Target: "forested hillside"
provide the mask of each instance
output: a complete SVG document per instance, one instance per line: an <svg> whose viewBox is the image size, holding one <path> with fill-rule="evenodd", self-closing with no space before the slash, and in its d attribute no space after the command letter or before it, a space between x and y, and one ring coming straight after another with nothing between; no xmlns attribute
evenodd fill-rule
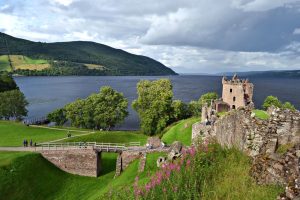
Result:
<svg viewBox="0 0 300 200"><path fill-rule="evenodd" d="M13 37L3 33L0 33L0 56L2 56L0 60L0 71L4 69L8 71L9 67L15 73L25 75L175 75L176 73L156 60L143 56L131 54L125 51L94 42L77 41L71 42L64 42L50 43L34 42ZM14 59L17 59L16 63L22 63L22 68L17 65L14 66ZM36 67L36 63L43 66L42 68ZM44 66L49 65L49 67Z"/></svg>

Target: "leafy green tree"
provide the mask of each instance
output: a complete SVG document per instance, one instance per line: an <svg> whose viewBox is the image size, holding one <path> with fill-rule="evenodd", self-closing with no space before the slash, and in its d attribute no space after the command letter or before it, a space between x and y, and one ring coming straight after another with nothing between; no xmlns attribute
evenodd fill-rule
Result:
<svg viewBox="0 0 300 200"><path fill-rule="evenodd" d="M91 103L87 105L92 105L89 109L85 109L88 110L92 109L94 111L93 114L93 119L96 127L99 128L110 129L116 125L122 123L124 120L128 115L127 106L128 108L128 101L124 96L122 93L116 91L110 87L109 86L105 86L100 89L100 93L91 95L91 96L87 98L87 102Z"/></svg>
<svg viewBox="0 0 300 200"><path fill-rule="evenodd" d="M283 109L288 109L294 111L296 110L295 106L293 105L289 102L285 102L282 106Z"/></svg>
<svg viewBox="0 0 300 200"><path fill-rule="evenodd" d="M282 107L282 104L278 98L274 96L268 96L264 101L263 106L262 104L263 109L267 110L269 107L273 105L274 106L280 108Z"/></svg>
<svg viewBox="0 0 300 200"><path fill-rule="evenodd" d="M4 72L0 73L0 92L2 92L12 90L16 90L18 89L17 85L14 80L8 73Z"/></svg>
<svg viewBox="0 0 300 200"><path fill-rule="evenodd" d="M81 99L77 99L77 100L73 102L68 104L65 106L66 114L67 119L70 119L71 123L72 126L79 127L86 127L84 122L83 115L84 111L85 101Z"/></svg>
<svg viewBox="0 0 300 200"><path fill-rule="evenodd" d="M218 99L218 94L215 92L209 92L207 93L202 95L199 100L200 107L202 107L206 102L208 105L209 107L211 103L211 99L212 100Z"/></svg>
<svg viewBox="0 0 300 200"><path fill-rule="evenodd" d="M186 104L180 100L174 100L172 103L172 117L173 121L177 121L183 119L184 119L190 116L187 104Z"/></svg>
<svg viewBox="0 0 300 200"><path fill-rule="evenodd" d="M188 109L191 116L199 117L201 114L201 103L200 105L199 101L191 101L188 105Z"/></svg>
<svg viewBox="0 0 300 200"><path fill-rule="evenodd" d="M0 105L0 118L8 119L12 118L15 119L20 120L25 116L26 116L28 111L27 111L26 107L28 104L23 93L18 90L9 90L11 91L1 92L0 95L0 100L1 98Z"/></svg>
<svg viewBox="0 0 300 200"><path fill-rule="evenodd" d="M153 81L144 80L140 81L137 85L137 90L138 98L132 102L132 106L134 110L138 113L140 119L141 129L145 134L152 135L160 132L167 126L170 121L172 110L172 102L173 94L171 81L167 79L161 79Z"/></svg>
<svg viewBox="0 0 300 200"><path fill-rule="evenodd" d="M64 108L60 108L60 109L55 110L47 115L47 119L52 122L53 122L57 123L55 124L59 126L65 125L63 124L67 121L66 114L66 110Z"/></svg>

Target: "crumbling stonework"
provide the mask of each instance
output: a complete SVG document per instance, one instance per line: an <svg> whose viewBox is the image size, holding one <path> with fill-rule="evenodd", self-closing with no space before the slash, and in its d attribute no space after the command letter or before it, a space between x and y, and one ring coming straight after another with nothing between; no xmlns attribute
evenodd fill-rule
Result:
<svg viewBox="0 0 300 200"><path fill-rule="evenodd" d="M59 168L64 171L68 172L69 173L76 174L84 176L89 176L96 177L100 174L101 168L101 153L98 152L91 149L74 149L70 150L51 150L43 151L41 152L42 156Z"/></svg>
<svg viewBox="0 0 300 200"><path fill-rule="evenodd" d="M279 184L286 187L285 193L281 195L281 199L295 199L300 193L299 189L300 185L299 167L300 147L300 112L298 111L282 110L271 107L268 111L271 117L267 120L263 120L256 118L250 107L246 107L231 111L227 114L219 118L212 125L206 125L203 123L197 123L193 125L192 139L196 142L198 138L215 138L218 143L225 147L235 147L246 153L253 158L253 164L251 172L252 176L261 184ZM277 153L276 154L278 147L284 145L294 146L293 148L288 150L288 152L282 155Z"/></svg>
<svg viewBox="0 0 300 200"><path fill-rule="evenodd" d="M122 151L118 156L116 164L116 172L115 177L120 175L122 171L123 171L128 167L130 163L136 159L139 159L144 157L144 153L139 151Z"/></svg>

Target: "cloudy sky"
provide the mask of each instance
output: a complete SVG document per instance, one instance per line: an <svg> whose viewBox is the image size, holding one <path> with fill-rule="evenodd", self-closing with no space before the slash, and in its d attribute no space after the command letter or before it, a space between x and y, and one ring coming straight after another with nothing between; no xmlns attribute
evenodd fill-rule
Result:
<svg viewBox="0 0 300 200"><path fill-rule="evenodd" d="M14 36L37 41L51 42L58 41L71 41L76 40L93 41L109 45L116 48L120 48L135 54L142 54L158 60L179 73L213 73L229 71L277 70L282 69L300 69L300 0L155 0L0 0L0 31Z"/></svg>

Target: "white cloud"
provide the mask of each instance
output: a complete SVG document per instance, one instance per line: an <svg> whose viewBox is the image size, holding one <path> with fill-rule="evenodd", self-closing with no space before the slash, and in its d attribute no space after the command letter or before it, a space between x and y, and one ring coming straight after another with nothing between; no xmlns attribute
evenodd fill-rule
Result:
<svg viewBox="0 0 300 200"><path fill-rule="evenodd" d="M295 35L300 34L300 28L296 28L293 33Z"/></svg>
<svg viewBox="0 0 300 200"><path fill-rule="evenodd" d="M52 3L52 1L56 3L60 4L64 6L68 6L72 3L73 3L74 0L50 0Z"/></svg>

